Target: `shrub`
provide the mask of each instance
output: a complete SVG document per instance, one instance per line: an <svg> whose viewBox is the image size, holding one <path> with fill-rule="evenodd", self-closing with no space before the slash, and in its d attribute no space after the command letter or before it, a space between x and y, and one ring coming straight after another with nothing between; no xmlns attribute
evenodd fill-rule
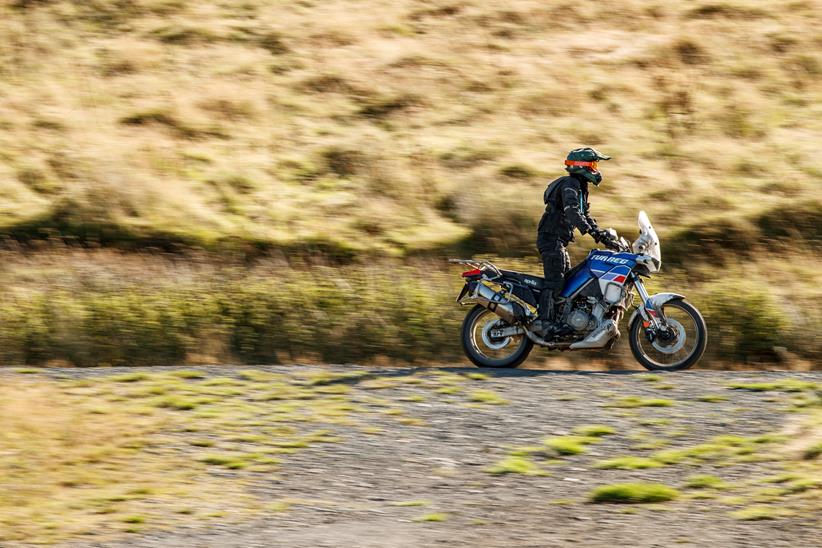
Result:
<svg viewBox="0 0 822 548"><path fill-rule="evenodd" d="M774 347L779 346L784 339L789 326L786 314L779 306L763 280L762 284L731 282L713 284L705 299L704 314L712 342L714 352L729 357L746 358L751 357L774 356Z"/></svg>

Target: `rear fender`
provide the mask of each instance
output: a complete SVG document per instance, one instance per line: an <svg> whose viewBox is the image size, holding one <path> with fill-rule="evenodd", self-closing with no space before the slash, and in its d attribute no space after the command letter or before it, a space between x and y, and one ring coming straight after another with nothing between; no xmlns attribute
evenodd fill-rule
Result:
<svg viewBox="0 0 822 548"><path fill-rule="evenodd" d="M683 300L685 296L673 293L660 293L650 296L644 306L639 306L633 313L629 321L629 325L631 325L638 314L642 316L645 321L652 321L648 310L652 311L659 317L661 317L661 309L666 303L675 300Z"/></svg>

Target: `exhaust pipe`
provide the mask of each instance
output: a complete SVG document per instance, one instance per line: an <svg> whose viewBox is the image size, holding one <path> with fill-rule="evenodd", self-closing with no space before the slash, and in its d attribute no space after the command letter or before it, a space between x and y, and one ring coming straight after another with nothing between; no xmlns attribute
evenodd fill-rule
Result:
<svg viewBox="0 0 822 548"><path fill-rule="evenodd" d="M528 314L523 306L509 299L501 292L494 291L492 288L482 283L478 283L472 296L478 303L496 314L511 324L515 324L523 321L527 318Z"/></svg>

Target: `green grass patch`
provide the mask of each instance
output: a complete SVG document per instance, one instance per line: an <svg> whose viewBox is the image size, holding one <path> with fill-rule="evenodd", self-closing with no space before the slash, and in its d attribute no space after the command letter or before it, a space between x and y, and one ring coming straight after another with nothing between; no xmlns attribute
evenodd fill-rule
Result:
<svg viewBox="0 0 822 548"><path fill-rule="evenodd" d="M717 403L727 401L728 397L721 395L712 394L709 394L698 397L698 401L710 403Z"/></svg>
<svg viewBox="0 0 822 548"><path fill-rule="evenodd" d="M536 463L524 456L509 455L492 466L486 469L486 472L494 475L515 474L519 474L531 476L539 476L548 475Z"/></svg>
<svg viewBox="0 0 822 548"><path fill-rule="evenodd" d="M804 450L802 454L804 460L813 460L819 458L822 454L822 442L817 442Z"/></svg>
<svg viewBox="0 0 822 548"><path fill-rule="evenodd" d="M726 486L725 482L720 478L712 475L702 474L695 475L692 475L687 478L684 485L686 488L699 489L721 489Z"/></svg>
<svg viewBox="0 0 822 548"><path fill-rule="evenodd" d="M680 494L678 490L663 484L655 483L624 483L620 484L608 485L597 488L591 492L589 499L595 503L617 503L626 504L649 503L655 503L668 501L676 499Z"/></svg>
<svg viewBox="0 0 822 548"><path fill-rule="evenodd" d="M470 393L469 398L470 401L491 405L503 405L509 402L503 398L498 394L490 390L476 390Z"/></svg>
<svg viewBox="0 0 822 548"><path fill-rule="evenodd" d="M422 507L430 505L432 501L426 500L409 500L407 501L400 501L392 502L390 506L403 507Z"/></svg>
<svg viewBox="0 0 822 548"><path fill-rule="evenodd" d="M582 425L578 426L573 429L574 433L586 437L601 437L614 434L617 431L612 427L606 425L596 424L591 424L587 425Z"/></svg>
<svg viewBox="0 0 822 548"><path fill-rule="evenodd" d="M750 521L773 520L786 515L790 515L790 512L786 510L767 506L752 506L750 507L730 512L729 515L737 520Z"/></svg>
<svg viewBox="0 0 822 548"><path fill-rule="evenodd" d="M547 438L544 442L546 446L558 454L564 456L583 454L586 450L585 446L599 441L597 437L589 436L560 436L558 437Z"/></svg>
<svg viewBox="0 0 822 548"><path fill-rule="evenodd" d="M797 379L785 379L780 381L768 382L742 383L736 382L726 385L732 389L758 392L775 391L792 393L793 392L811 391L817 389L819 383Z"/></svg>
<svg viewBox="0 0 822 548"><path fill-rule="evenodd" d="M442 522L447 521L448 517L447 514L441 513L430 513L419 517L414 521L423 522Z"/></svg>
<svg viewBox="0 0 822 548"><path fill-rule="evenodd" d="M652 398L645 398L638 396L627 396L619 399L608 405L608 407L623 408L656 407L669 407L674 405L673 401L668 399Z"/></svg>
<svg viewBox="0 0 822 548"><path fill-rule="evenodd" d="M619 469L623 470L646 469L664 466L664 463L651 458L630 456L618 457L600 461L594 464L595 468L606 469Z"/></svg>

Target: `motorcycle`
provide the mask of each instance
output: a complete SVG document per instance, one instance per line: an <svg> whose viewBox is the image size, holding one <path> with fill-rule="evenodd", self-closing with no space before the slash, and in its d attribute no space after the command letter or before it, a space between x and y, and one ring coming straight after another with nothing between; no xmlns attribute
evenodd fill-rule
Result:
<svg viewBox="0 0 822 548"><path fill-rule="evenodd" d="M623 238L616 239L616 232L611 229L615 250L592 250L585 260L566 273L564 286L556 303L557 318L564 329L547 340L531 330L530 326L537 317L537 308L544 285L544 278L520 272L504 270L485 260L453 259L449 262L470 266L471 270L461 273L466 282L456 301L462 305L474 305L465 318L462 328L462 345L466 356L479 367L511 368L519 366L528 356L535 344L554 350L611 349L620 337L619 324L625 313L633 305L634 291L640 296L640 302L628 321L629 345L636 360L648 370L677 371L690 368L703 356L707 342L707 329L701 313L681 295L674 293L648 294L641 279L657 273L661 267L661 253L659 239L645 211L638 214L639 236L631 245Z"/></svg>

